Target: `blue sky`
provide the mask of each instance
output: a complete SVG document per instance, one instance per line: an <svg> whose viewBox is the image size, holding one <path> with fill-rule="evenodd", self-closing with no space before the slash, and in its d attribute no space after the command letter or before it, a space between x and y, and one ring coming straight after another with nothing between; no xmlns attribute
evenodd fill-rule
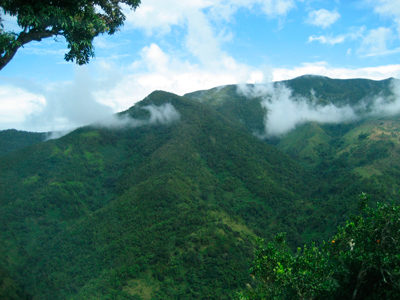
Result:
<svg viewBox="0 0 400 300"><path fill-rule="evenodd" d="M26 45L0 73L0 130L11 128L33 131L67 130L93 122L109 114L127 109L155 90L161 89L181 95L188 92L227 84L246 83L259 83L288 79L307 74L323 75L334 78L368 78L378 80L390 77L400 78L400 0L356 0L352 1L296 0L142 0L141 6L135 11L125 10L127 19L123 28L113 36L101 36L95 39L96 56L88 65L80 67L63 59L66 49L66 44L61 37L56 41L49 39ZM3 15L5 30L18 30L13 19Z"/></svg>

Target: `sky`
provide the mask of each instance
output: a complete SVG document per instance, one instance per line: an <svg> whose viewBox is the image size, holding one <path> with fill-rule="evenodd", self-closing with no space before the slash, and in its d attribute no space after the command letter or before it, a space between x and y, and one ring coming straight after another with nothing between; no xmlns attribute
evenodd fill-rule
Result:
<svg viewBox="0 0 400 300"><path fill-rule="evenodd" d="M88 65L80 66L63 60L68 46L62 38L44 40L27 44L0 73L0 130L11 128L30 131L64 131L95 122L112 114L129 108L155 90L162 90L181 95L191 92L228 84L261 83L290 79L307 74L321 75L333 78L364 78L379 80L391 77L400 78L400 0L190 0L144 0L135 12L123 6L126 17L125 24L117 34L100 36L94 39L95 55ZM12 17L2 15L4 30L20 31Z"/></svg>

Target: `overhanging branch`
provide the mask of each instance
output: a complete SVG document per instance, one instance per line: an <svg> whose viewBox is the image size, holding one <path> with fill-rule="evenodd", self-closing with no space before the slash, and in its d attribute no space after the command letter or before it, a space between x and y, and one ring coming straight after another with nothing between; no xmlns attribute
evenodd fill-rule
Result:
<svg viewBox="0 0 400 300"><path fill-rule="evenodd" d="M10 44L1 58L0 56L0 70L2 70L13 58L17 52L20 47L32 41L40 41L45 38L48 38L61 33L58 29L48 30L41 30L33 29L28 32L24 31L21 32L15 42Z"/></svg>

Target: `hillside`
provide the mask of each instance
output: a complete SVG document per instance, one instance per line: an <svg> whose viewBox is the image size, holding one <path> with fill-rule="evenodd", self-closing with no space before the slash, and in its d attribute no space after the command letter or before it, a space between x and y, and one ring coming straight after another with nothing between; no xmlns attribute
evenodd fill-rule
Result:
<svg viewBox="0 0 400 300"><path fill-rule="evenodd" d="M341 105L345 104L356 105L362 100L371 100L374 96L379 95L389 97L393 95L393 94L390 88L393 78L377 81L366 79L333 79L323 76L306 75L293 79L280 82L289 87L294 93L294 95L298 95L309 98L315 97L319 103L325 104L332 103Z"/></svg>
<svg viewBox="0 0 400 300"><path fill-rule="evenodd" d="M0 131L0 156L20 149L28 146L34 144L42 142L46 139L46 133L37 133L33 132L19 131L12 129L8 130L4 130Z"/></svg>
<svg viewBox="0 0 400 300"><path fill-rule="evenodd" d="M277 232L285 231L291 248L328 237L355 210L358 192L372 193L377 201L398 201L398 156L400 123L397 117L363 117L351 122L336 124L304 122L282 136L262 138L257 134L265 130L269 107L262 104L263 95L248 97L234 85L191 93L182 97L157 90L126 111L119 113L115 118L77 129L58 139L30 144L0 155L0 296L6 299L230 299L251 280L248 271L252 260L256 236L269 239ZM394 97L390 88L391 80L379 82L359 80L349 82L309 76L286 82L293 87L292 95L314 89L310 102L323 98L329 103L359 103L365 99L386 93L390 99ZM320 89L321 83L330 89Z"/></svg>
<svg viewBox="0 0 400 300"><path fill-rule="evenodd" d="M85 299L94 295L98 299L133 297L140 299L193 299L197 298L230 299L235 290L245 284L252 255L254 236L270 236L282 228L291 233L293 243L300 243L303 228L297 228L299 210L303 210L302 200L312 193L312 176L279 150L241 131L236 125L206 105L163 92L154 92L143 101L122 114L144 120L150 116L141 107L152 104L159 107L167 102L173 105L180 114L180 120L167 125L150 125L133 128L111 129L90 126L78 129L62 138L35 145L3 156L0 160L0 206L2 219L1 242L8 251L2 253L5 266L35 299Z"/></svg>
<svg viewBox="0 0 400 300"><path fill-rule="evenodd" d="M321 76L306 75L287 81L275 82L272 87L276 88L280 85L287 87L290 91L294 101L298 101L303 98L314 105L323 107L330 104L335 105L339 107L349 105L353 107L357 110L370 110L374 99L380 96L388 98L390 101L394 97L392 89L392 85L395 80L391 78L385 80L379 81L364 79L351 79L347 80L333 79ZM245 126L250 132L255 133L262 132L265 128L265 121L268 108L262 105L264 94L257 92L252 94L252 90L260 91L264 90L270 92L270 88L265 88L264 85L253 85L249 84L245 86L230 85L218 87L208 90L198 91L186 94L185 97L198 101L211 106L228 118L234 122Z"/></svg>
<svg viewBox="0 0 400 300"><path fill-rule="evenodd" d="M222 114L234 122L241 125L248 134L259 136L266 142L277 147L313 174L318 179L318 188L313 199L325 199L320 201L313 200L309 202L316 218L303 235L311 239L318 240L325 231L333 234L335 226L348 218L354 210L358 193L365 192L372 194L377 202L398 201L399 181L400 175L398 165L398 118L395 113L397 108L396 80L391 78L379 81L360 79L341 80L319 76L307 75L287 81L273 83L273 88L277 90L281 86L287 87L290 92L292 102L308 103L298 107L294 106L295 110L291 112L295 114L306 106L310 113L320 112L317 109L331 106L346 107L345 113L352 109L356 117L352 120L335 123L324 123L312 121L304 121L298 124L291 130L280 136L264 136L263 132L268 130L269 123L270 103L265 101L270 95L275 96L271 90L262 86L248 85L244 88L240 86L231 85L190 93L185 96L215 108ZM281 114L282 122L290 118L290 114ZM386 108L382 103L389 104Z"/></svg>

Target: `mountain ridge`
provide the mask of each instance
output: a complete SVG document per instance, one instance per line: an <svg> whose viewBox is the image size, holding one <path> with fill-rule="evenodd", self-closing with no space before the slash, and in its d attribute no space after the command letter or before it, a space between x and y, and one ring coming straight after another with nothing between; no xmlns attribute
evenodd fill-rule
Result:
<svg viewBox="0 0 400 300"><path fill-rule="evenodd" d="M211 298L228 298L245 282L252 252L252 231L260 232L276 222L283 223L268 217L268 210L277 210L281 220L296 211L298 195L310 193L305 186L305 175L300 166L275 148L244 132L239 126L209 107L169 93L155 92L125 113L136 119L149 117L150 113L140 107L171 103L180 114L180 120L172 123L110 129L93 125L80 128L63 137L16 151L0 159L0 209L7 226L1 228L1 240L11 246L13 259L22 261L23 271L14 276L40 299L84 298L89 295L84 278L91 278L91 292L101 300L102 290L106 285L108 295L141 295L133 283L150 284L153 297L191 299L209 294ZM263 223L246 212L258 204L258 211L266 216ZM164 270L171 270L173 263L178 265L179 273ZM23 248L13 241L11 232L17 237ZM231 291L223 296L222 289ZM167 292L172 284L175 291ZM193 265L193 260L198 262L199 266ZM279 206L286 202L285 209Z"/></svg>
<svg viewBox="0 0 400 300"><path fill-rule="evenodd" d="M293 249L312 240L320 241L333 233L336 227L355 211L357 194L363 191L370 193L379 201L398 201L400 167L395 164L400 147L398 117L367 119L345 124L325 124L310 122L298 125L286 135L271 140L257 137L254 132L265 130L265 117L269 109L261 105L262 96L247 98L237 90L237 85L202 92L205 101L196 100L197 92L183 96L157 90L132 107L118 114L112 121L81 127L60 138L30 145L0 156L0 249L7 249L0 252L0 277L11 283L7 293L35 299L146 299L230 299L252 279L248 275L256 236L271 240L276 232L286 231L289 243Z"/></svg>

